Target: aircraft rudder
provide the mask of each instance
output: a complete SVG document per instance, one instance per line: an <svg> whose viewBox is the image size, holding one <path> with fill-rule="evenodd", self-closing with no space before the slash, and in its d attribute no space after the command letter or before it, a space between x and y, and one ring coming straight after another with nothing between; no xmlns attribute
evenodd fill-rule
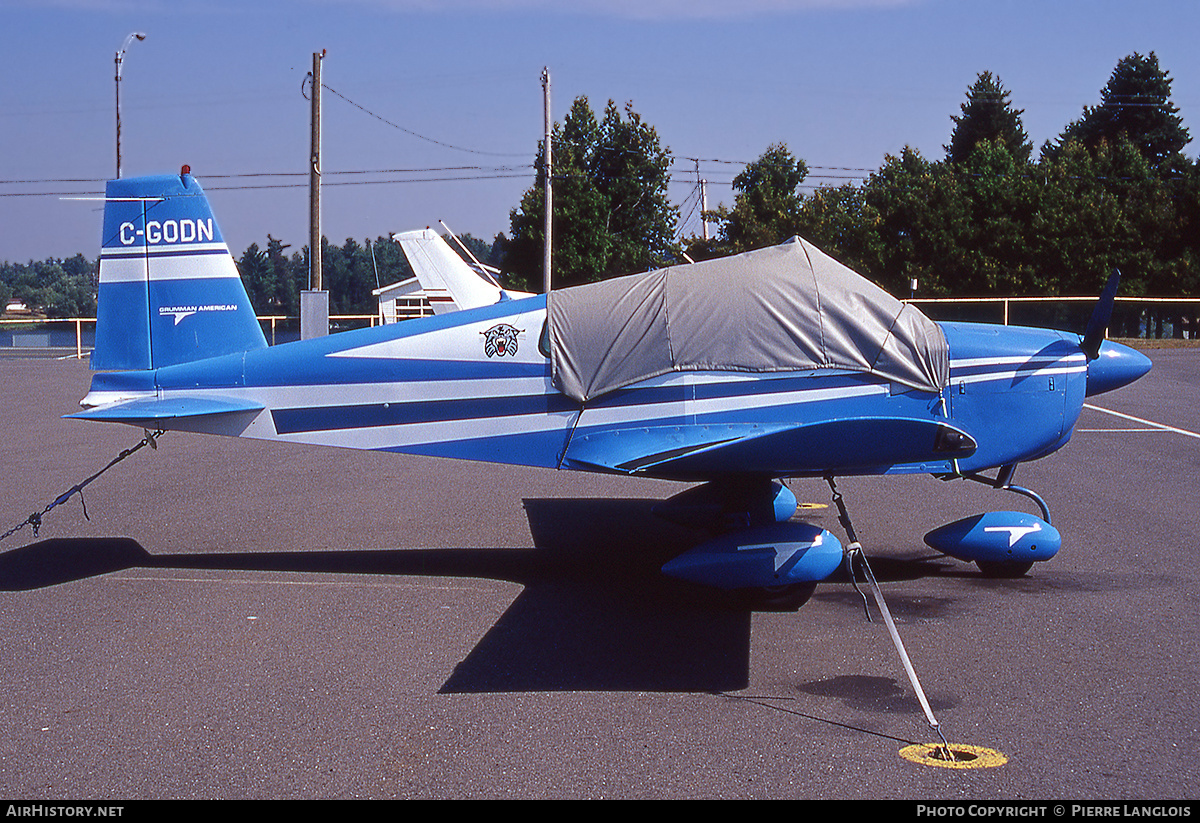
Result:
<svg viewBox="0 0 1200 823"><path fill-rule="evenodd" d="M493 305L502 299L503 293L499 287L483 278L437 233L428 229L395 234L394 238L400 245L423 289L429 297L436 313Z"/></svg>

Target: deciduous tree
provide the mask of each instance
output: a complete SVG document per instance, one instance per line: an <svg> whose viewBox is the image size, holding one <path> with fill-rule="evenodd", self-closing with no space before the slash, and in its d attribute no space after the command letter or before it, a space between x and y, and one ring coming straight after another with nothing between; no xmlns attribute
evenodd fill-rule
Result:
<svg viewBox="0 0 1200 823"><path fill-rule="evenodd" d="M610 100L602 121L597 121L586 97L576 98L563 124L555 124L552 134L553 179L553 284L555 288L645 270L671 262L675 252L671 242L678 216L667 195L670 151L662 146L656 132L627 104L624 115ZM536 180L510 215L511 237L504 245L503 264L511 286L541 291L544 241L544 146L539 144Z"/></svg>
<svg viewBox="0 0 1200 823"><path fill-rule="evenodd" d="M737 192L732 210L722 205L706 214L706 219L718 225L717 241L708 248L704 247L702 241L691 244L699 255L732 254L776 244L797 233L802 199L798 188L807 176L807 167L804 161L795 157L784 143L773 145L733 179L733 187Z"/></svg>

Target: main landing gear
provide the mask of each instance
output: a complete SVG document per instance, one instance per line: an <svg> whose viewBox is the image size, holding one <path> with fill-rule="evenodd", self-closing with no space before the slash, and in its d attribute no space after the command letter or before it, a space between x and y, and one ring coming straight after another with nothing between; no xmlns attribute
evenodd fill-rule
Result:
<svg viewBox="0 0 1200 823"><path fill-rule="evenodd" d="M734 593L740 601L757 609L790 610L799 608L812 597L818 583L834 572L841 563L843 554L840 543L830 532L813 525L790 521L798 506L795 496L785 485L766 478L741 478L711 482L684 492L654 507L655 513L677 524L708 530L714 537L663 565L664 574Z"/></svg>

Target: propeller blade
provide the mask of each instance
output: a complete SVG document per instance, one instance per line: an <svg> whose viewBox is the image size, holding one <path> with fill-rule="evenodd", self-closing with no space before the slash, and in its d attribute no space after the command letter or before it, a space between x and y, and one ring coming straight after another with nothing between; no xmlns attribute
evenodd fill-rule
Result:
<svg viewBox="0 0 1200 823"><path fill-rule="evenodd" d="M1120 271L1115 269L1110 276L1102 293L1094 309L1081 342L1081 346L1089 361L1096 359L1099 355L1099 349L1105 337L1108 326L1110 322L1120 278Z"/></svg>

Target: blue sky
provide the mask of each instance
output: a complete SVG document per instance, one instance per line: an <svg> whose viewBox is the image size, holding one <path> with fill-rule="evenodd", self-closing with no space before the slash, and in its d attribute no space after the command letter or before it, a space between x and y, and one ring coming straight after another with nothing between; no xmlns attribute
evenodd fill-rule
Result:
<svg viewBox="0 0 1200 823"><path fill-rule="evenodd" d="M551 73L554 119L561 120L575 97L585 94L599 112L608 100L631 104L679 160L671 196L689 212L695 177L690 158L700 158L712 205L733 200L728 183L744 163L781 141L813 168L810 183L833 183L864 173L907 145L940 159L967 89L981 71L992 71L1009 90L1036 147L1053 138L1098 97L1120 57L1154 51L1174 79L1173 98L1193 134L1200 138L1200 4L1192 0L746 0L737 3L712 0L293 0L0 0L8 74L0 101L0 261L98 253L101 205L19 193L99 193L115 171L114 54L131 31L148 34L127 51L122 80L122 153L125 176L175 171L186 162L205 186L234 255L271 234L298 249L307 243L308 104L301 91L314 51L326 50L324 83L379 118L326 91L324 102L324 231L337 244L445 222L456 231L487 238L508 230L509 214L532 181L531 162L542 131L541 70ZM338 174L392 169L429 169L418 174ZM429 182L363 182L418 178Z"/></svg>

